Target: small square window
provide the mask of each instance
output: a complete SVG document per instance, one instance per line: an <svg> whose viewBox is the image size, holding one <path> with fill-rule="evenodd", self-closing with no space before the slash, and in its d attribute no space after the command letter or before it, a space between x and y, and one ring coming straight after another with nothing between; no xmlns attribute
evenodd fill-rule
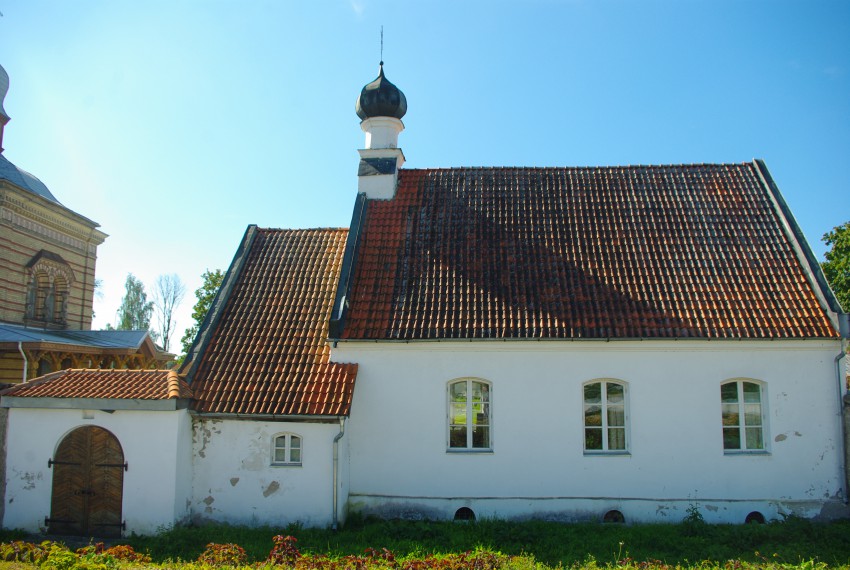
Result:
<svg viewBox="0 0 850 570"><path fill-rule="evenodd" d="M272 459L272 465L285 466L300 466L302 463L302 438L298 435L286 433L278 435L273 438Z"/></svg>

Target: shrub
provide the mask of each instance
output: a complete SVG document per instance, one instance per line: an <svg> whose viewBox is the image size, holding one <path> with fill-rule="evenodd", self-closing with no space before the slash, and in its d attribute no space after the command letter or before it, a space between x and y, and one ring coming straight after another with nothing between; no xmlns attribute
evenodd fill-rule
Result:
<svg viewBox="0 0 850 570"><path fill-rule="evenodd" d="M267 559L267 563L275 565L283 565L293 567L301 555L295 544L298 540L292 536L287 536L277 535L273 537L273 547Z"/></svg>
<svg viewBox="0 0 850 570"><path fill-rule="evenodd" d="M247 556L245 551L241 546L231 543L224 544L208 543L205 550L198 558L198 563L209 566L217 567L228 566L242 566L246 564L247 560Z"/></svg>
<svg viewBox="0 0 850 570"><path fill-rule="evenodd" d="M49 541L45 541L38 545L20 540L9 543L4 543L0 544L0 559L7 561L11 561L27 563L38 564L45 560L50 552L50 548L53 543Z"/></svg>

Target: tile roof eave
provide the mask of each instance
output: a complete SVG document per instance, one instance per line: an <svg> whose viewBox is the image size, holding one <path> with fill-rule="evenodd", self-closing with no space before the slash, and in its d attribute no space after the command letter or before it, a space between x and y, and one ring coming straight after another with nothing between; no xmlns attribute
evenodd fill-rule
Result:
<svg viewBox="0 0 850 570"><path fill-rule="evenodd" d="M192 400L184 398L152 399L112 398L68 398L48 396L29 397L25 396L11 396L3 395L0 401L0 408L56 409L83 409L107 411L175 411L189 408Z"/></svg>
<svg viewBox="0 0 850 570"><path fill-rule="evenodd" d="M189 413L200 418L242 420L248 420L257 421L261 420L279 422L283 422L288 421L302 423L331 423L339 421L350 416L350 410L343 414L334 415L328 414L272 414L232 413L218 412L204 412L192 409Z"/></svg>
<svg viewBox="0 0 850 570"><path fill-rule="evenodd" d="M823 271L788 205L762 159L753 159L753 165L773 204L789 239L819 302L828 315L831 322L842 338L850 338L850 319L843 311L834 293L829 286Z"/></svg>
<svg viewBox="0 0 850 570"><path fill-rule="evenodd" d="M607 343L640 342L710 342L714 343L723 342L812 342L827 342L836 340L836 336L780 337L746 337L672 336L620 337L613 336L609 337L434 337L412 338L348 338L330 339L335 343L341 344L352 343L379 344L412 344L435 343L518 343L522 342L555 343L571 342L582 343L586 342Z"/></svg>

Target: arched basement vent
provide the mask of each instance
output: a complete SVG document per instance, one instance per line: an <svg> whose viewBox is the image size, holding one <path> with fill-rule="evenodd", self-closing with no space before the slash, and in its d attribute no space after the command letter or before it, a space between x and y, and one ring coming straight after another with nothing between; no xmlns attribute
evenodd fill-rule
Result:
<svg viewBox="0 0 850 570"><path fill-rule="evenodd" d="M470 508L466 507L461 507L455 512L454 519L456 521L474 521L476 517L474 512Z"/></svg>
<svg viewBox="0 0 850 570"><path fill-rule="evenodd" d="M750 524L750 523L757 524L763 524L766 522L763 514L757 511L753 511L748 514L745 519L745 523Z"/></svg>
<svg viewBox="0 0 850 570"><path fill-rule="evenodd" d="M606 512L603 518L603 523L624 523L625 521L624 515L618 510L611 510Z"/></svg>

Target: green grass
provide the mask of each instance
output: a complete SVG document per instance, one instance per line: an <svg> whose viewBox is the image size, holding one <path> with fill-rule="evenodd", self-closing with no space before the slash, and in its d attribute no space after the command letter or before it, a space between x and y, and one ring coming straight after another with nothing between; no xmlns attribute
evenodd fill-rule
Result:
<svg viewBox="0 0 850 570"><path fill-rule="evenodd" d="M149 553L155 563L196 560L208 543L236 543L244 548L251 563L265 560L272 546L272 537L279 534L292 535L298 539L297 546L302 553L337 557L363 554L366 548L389 549L398 557L441 555L483 549L508 555L526 555L525 562L515 561L518 565L539 563L551 567L594 567L593 559L603 568L627 557L635 562L652 561L692 568L705 560L721 567L730 559L776 569L781 564L811 566L811 560L835 567L850 567L850 521L818 523L795 519L764 525L709 525L702 523L650 525L563 524L537 521L515 522L485 520L472 523L367 520L353 519L342 530L308 529L292 526L285 528L254 528L220 525L178 527L152 536L132 536L113 542L132 546L136 551ZM21 539L37 542L43 539L12 531L0 531L0 542Z"/></svg>
<svg viewBox="0 0 850 570"><path fill-rule="evenodd" d="M175 528L152 537L133 536L121 541L134 547L138 551L148 551L155 561L196 559L207 543L237 543L245 549L251 561L264 560L272 545L272 535L289 534L296 536L300 552L338 556L362 554L365 548L387 548L398 556L458 553L479 548L483 548L509 555L529 554L537 561L550 566L572 566L593 558L603 565L628 557L636 561L657 560L670 564L685 564L708 560L722 563L734 559L749 562L773 561L794 564L813 559L834 566L847 566L850 562L850 521L819 523L793 519L784 522L762 525L710 525L697 523L670 525L636 525L566 524L535 521L527 522L485 521L466 523L410 521L354 520L337 532L325 529L282 528L250 528L219 525Z"/></svg>

